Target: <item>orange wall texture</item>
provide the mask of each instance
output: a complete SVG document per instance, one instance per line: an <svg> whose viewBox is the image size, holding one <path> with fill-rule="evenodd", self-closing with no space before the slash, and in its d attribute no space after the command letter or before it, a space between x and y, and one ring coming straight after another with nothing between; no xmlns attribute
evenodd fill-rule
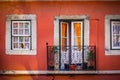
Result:
<svg viewBox="0 0 120 80"><path fill-rule="evenodd" d="M97 70L120 70L120 64L119 59L120 61L120 56L118 55L106 56L105 53L105 46L104 48L105 40L105 31L104 27L105 15L119 15L120 13L120 2L54 2L50 1L52 2L0 2L0 70L45 70L47 69L46 60L47 62L46 55L46 42L50 43L48 44L53 44L54 42L54 16L65 15L89 15L90 19L90 44L92 45L96 45L97 49L97 61L96 59L97 65ZM13 55L6 55L5 50L5 41L6 21L6 15L10 15L8 14L35 14L37 17L37 55L33 56ZM79 77L74 76L72 78L68 76L62 76L64 78L59 78L60 76L56 76L56 80L65 80L63 79L71 80L78 80L78 77L79 79L88 80L94 80L92 79L101 80L110 80L114 79L118 80L118 78L120 79L119 75L112 75L114 76L106 75L107 76L102 75L98 76L98 75L91 76L88 75L84 76L77 76ZM33 76L33 78L31 79L27 76L28 79L25 80L49 80L53 79L50 76L47 77L43 76L39 79L38 78L38 76ZM3 79L1 78L3 80L11 80L13 79L8 79L8 76L3 76ZM23 79L14 79L12 80L21 80ZM10 77L13 78L17 76L15 76ZM21 76L24 77L26 78L26 76Z"/></svg>

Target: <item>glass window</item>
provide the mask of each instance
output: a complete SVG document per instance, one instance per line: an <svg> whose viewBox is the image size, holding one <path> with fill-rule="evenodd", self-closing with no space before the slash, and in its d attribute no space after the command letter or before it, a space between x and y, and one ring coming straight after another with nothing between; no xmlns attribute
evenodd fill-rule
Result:
<svg viewBox="0 0 120 80"><path fill-rule="evenodd" d="M79 22L75 23L74 24L74 41L75 45L78 45L78 49L79 51L82 44L81 40L82 42L82 22L77 23Z"/></svg>
<svg viewBox="0 0 120 80"><path fill-rule="evenodd" d="M11 39L12 43L12 50L30 50L31 45L30 44L31 40L31 36L30 33L31 35L30 26L30 21L12 21L12 41Z"/></svg>
<svg viewBox="0 0 120 80"><path fill-rule="evenodd" d="M111 20L111 49L120 49L120 20Z"/></svg>
<svg viewBox="0 0 120 80"><path fill-rule="evenodd" d="M105 18L105 55L120 55L120 15L106 15Z"/></svg>
<svg viewBox="0 0 120 80"><path fill-rule="evenodd" d="M7 15L6 18L6 54L11 55L36 55L36 49L37 51L36 42L37 42L36 35L37 31L36 33L36 15L32 14L27 14L29 15L25 14L26 15L22 14L20 15Z"/></svg>
<svg viewBox="0 0 120 80"><path fill-rule="evenodd" d="M65 51L65 48L68 44L67 40L68 42L68 23L62 22L61 25L61 29L62 37L61 35L62 39L61 42L62 50Z"/></svg>

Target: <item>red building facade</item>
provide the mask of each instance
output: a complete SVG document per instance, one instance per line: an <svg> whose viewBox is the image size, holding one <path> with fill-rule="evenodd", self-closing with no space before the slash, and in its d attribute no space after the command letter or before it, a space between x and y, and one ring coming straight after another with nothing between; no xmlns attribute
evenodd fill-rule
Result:
<svg viewBox="0 0 120 80"><path fill-rule="evenodd" d="M114 45L110 47L112 40L109 36L108 38L107 35L110 36L109 29L110 25L114 26L114 20L118 22L118 27L119 25L120 15L120 11L119 9L120 5L120 1L65 1L13 1L6 1L8 2L1 1L0 4L0 28L1 26L0 33L0 64L0 68L1 72L0 73L5 75L1 75L1 80L20 80L24 78L26 80L52 80L54 77L54 80L76 80L80 79L85 80L110 80L114 79L119 80L120 78L120 65L119 60L120 56L119 43L118 45L118 49L114 49ZM58 41L57 43L56 34L58 37L57 32L57 30L61 28L58 27L56 30L56 25L60 23L60 20L65 20L69 22L70 22L69 20L76 20L80 21L77 19L84 20L84 21L85 22L80 24L84 24L84 36L86 35L88 37L84 37L84 44L87 44L96 46L96 70L93 70L92 75L88 75L88 74L92 74L90 72L77 72L77 76L75 72L76 71L64 73L64 71L60 73L59 71L56 76L55 71L51 72L50 73L47 69L47 56L46 43L48 43L48 45L52 45L56 44L59 45L63 43ZM32 36L26 33L24 35L20 34L18 35L14 35L14 25L11 30L7 27L11 27L13 23L17 20L17 23L28 23L28 25L31 25L31 29L28 29L33 33ZM21 50L23 51L14 52L15 47L7 49L9 44L9 47L16 42L12 41L16 36L20 38L17 39L19 39L23 36L24 40L24 41L23 45L27 44L30 45L29 42L32 42L31 52L24 50L29 48L25 48ZM27 39L27 37L33 38L27 42L25 42L25 39ZM23 71L22 75L19 74L19 70L20 71ZM52 75L49 76L45 74L47 74L46 70L47 72ZM10 36L8 32L12 33L12 37ZM15 43L22 45L21 44L20 41ZM23 33L25 29L27 30L26 26L23 30ZM71 77L69 75L71 74L75 74ZM11 75L7 75L5 74L9 74L9 70ZM33 71L33 73L29 73L29 71ZM16 74L20 75L19 76L19 77L15 75ZM113 20L113 25L111 21L111 20ZM115 29L119 31L119 28ZM18 71L18 72L14 73L14 71ZM57 20L59 20L59 21L57 24ZM89 32L85 32L87 31L87 28ZM24 22L24 21L28 21L29 22ZM43 71L44 72L39 72L39 71ZM20 47L17 49L21 49ZM37 73L36 71L38 71L38 75ZM28 75L24 75L24 73L26 74ZM29 75L33 74L33 76ZM120 40L116 38L119 41ZM71 43L72 45L72 40Z"/></svg>

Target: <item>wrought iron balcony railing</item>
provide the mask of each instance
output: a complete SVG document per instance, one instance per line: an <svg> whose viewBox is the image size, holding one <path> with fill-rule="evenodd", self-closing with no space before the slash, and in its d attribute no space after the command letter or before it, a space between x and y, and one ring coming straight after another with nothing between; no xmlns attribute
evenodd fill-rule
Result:
<svg viewBox="0 0 120 80"><path fill-rule="evenodd" d="M74 71L85 70L96 70L96 46L80 46L82 47L74 46L64 46L64 49L63 46L52 46L48 45L48 43L46 44L47 50L47 66L48 70L58 70L62 71L60 70L65 71L63 70L67 71L71 71L70 70Z"/></svg>

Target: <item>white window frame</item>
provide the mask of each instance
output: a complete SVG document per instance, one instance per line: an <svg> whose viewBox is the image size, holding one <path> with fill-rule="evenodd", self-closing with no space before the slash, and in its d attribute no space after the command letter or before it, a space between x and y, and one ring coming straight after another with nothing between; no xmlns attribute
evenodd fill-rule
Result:
<svg viewBox="0 0 120 80"><path fill-rule="evenodd" d="M54 45L59 45L59 23L62 18L62 20L66 19L64 20L68 19L79 20L84 20L84 24L83 22L84 28L84 40L83 38L84 42L84 45L89 45L89 37L90 33L89 35L90 29L89 16L87 15L78 15L70 16L62 15L60 16L55 16L54 19ZM59 54L55 54L55 69L59 69L59 56L58 58Z"/></svg>
<svg viewBox="0 0 120 80"><path fill-rule="evenodd" d="M83 18L84 22L84 45L89 45L89 33L90 27L89 20L89 16L87 15L78 15L72 16L68 16L62 15L64 16L55 16L54 25L54 45L59 45L59 20L62 19L70 19L79 20L77 19L82 20Z"/></svg>
<svg viewBox="0 0 120 80"><path fill-rule="evenodd" d="M32 14L22 14L20 15L7 15L6 18L6 54L9 55L36 55L37 53L36 54L37 50L36 52L37 48L37 45L36 44L37 40L36 37L37 39L36 34L36 15ZM12 31L11 30L12 26L12 22L10 21L14 20L12 21L17 20L15 21L19 20L17 21L22 20L26 21L30 20L31 22L31 49L29 50L12 50L11 45L13 44L11 43L12 37L11 39Z"/></svg>
<svg viewBox="0 0 120 80"><path fill-rule="evenodd" d="M110 47L111 45L110 35L111 36L110 26L111 28L110 24L110 20L114 20L112 19L118 20L116 19L120 20L120 15L106 15L105 18L105 55L120 55L120 50L115 49L117 50L110 49L112 48Z"/></svg>

